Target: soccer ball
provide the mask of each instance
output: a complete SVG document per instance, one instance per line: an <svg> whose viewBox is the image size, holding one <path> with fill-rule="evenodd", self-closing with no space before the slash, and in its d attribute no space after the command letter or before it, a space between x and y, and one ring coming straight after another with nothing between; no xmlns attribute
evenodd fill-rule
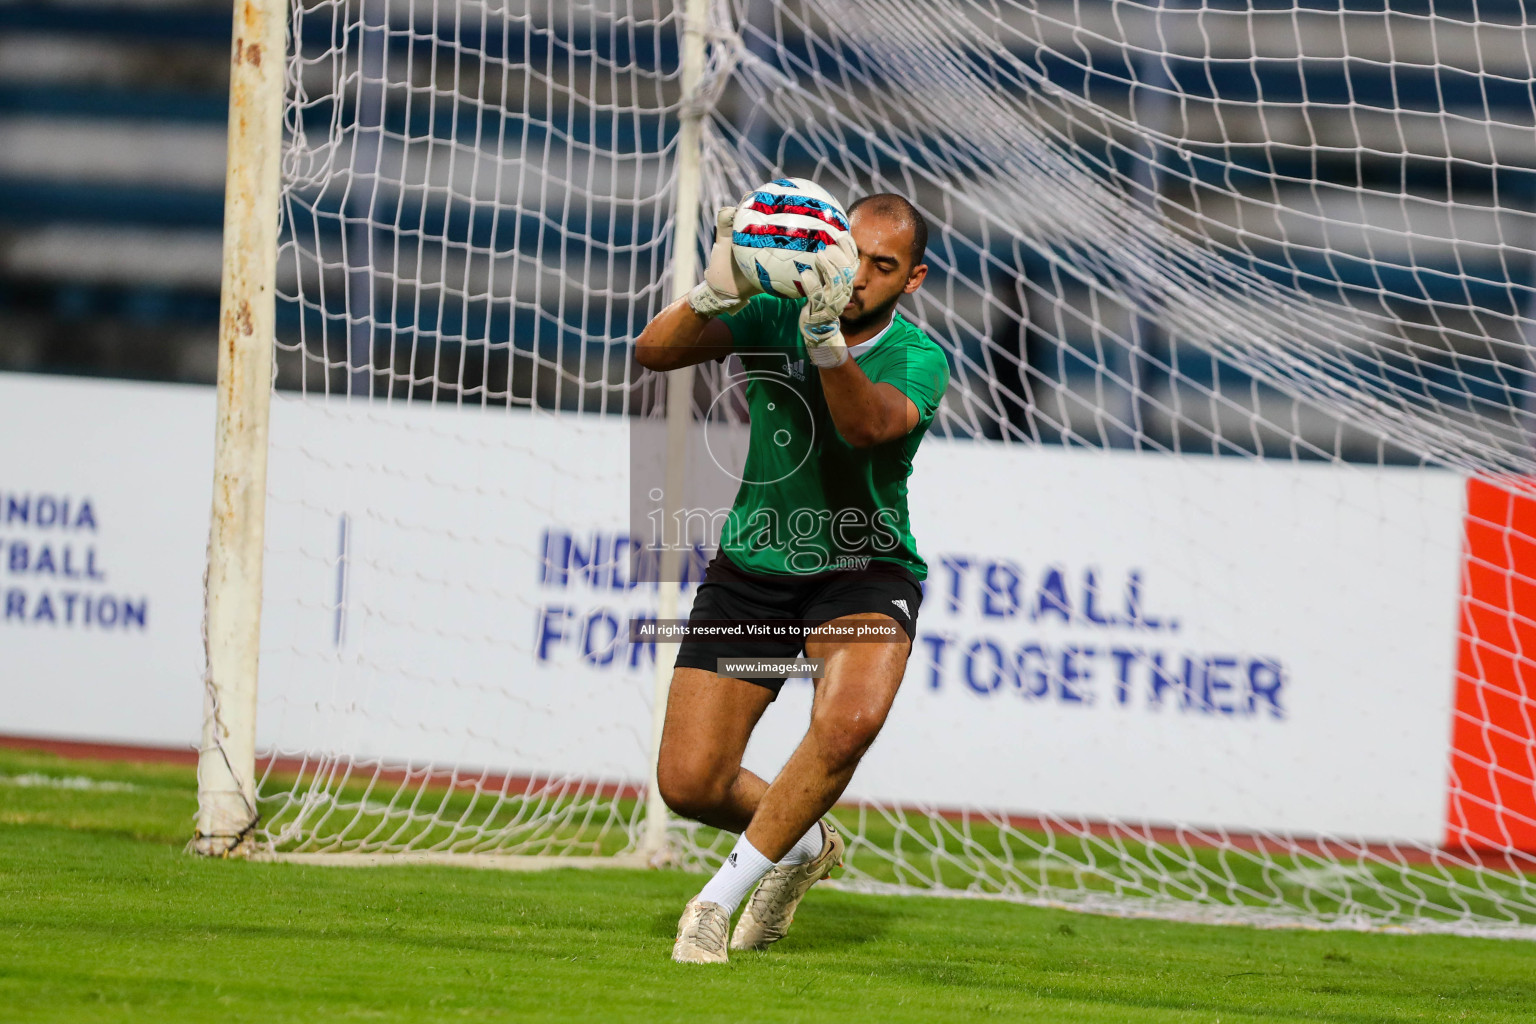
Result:
<svg viewBox="0 0 1536 1024"><path fill-rule="evenodd" d="M805 296L799 275L812 266L806 256L834 244L849 231L849 219L841 205L827 191L807 179L781 178L768 182L747 195L738 206L733 223L732 255L743 272L758 282L764 291L790 299Z"/></svg>

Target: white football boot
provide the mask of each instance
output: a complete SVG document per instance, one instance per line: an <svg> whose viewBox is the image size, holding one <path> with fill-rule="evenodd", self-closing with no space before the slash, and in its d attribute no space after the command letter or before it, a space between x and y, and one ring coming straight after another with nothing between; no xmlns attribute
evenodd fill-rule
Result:
<svg viewBox="0 0 1536 1024"><path fill-rule="evenodd" d="M792 922L797 906L814 883L830 876L834 867L841 865L846 843L842 836L830 822L824 820L820 822L823 832L823 848L819 855L807 863L793 866L775 865L754 890L745 909L739 917L730 941L730 949L763 949L785 936Z"/></svg>
<svg viewBox="0 0 1536 1024"><path fill-rule="evenodd" d="M730 925L730 916L720 904L695 900L688 903L680 920L672 956L673 960L680 963L724 963L728 961L726 943Z"/></svg>

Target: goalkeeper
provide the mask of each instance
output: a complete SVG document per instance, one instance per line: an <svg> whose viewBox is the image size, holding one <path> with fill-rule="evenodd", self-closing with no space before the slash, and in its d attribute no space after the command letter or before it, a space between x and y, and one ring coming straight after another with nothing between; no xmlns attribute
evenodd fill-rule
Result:
<svg viewBox="0 0 1536 1024"><path fill-rule="evenodd" d="M743 480L692 608L692 621L789 621L817 627L802 640L711 642L687 640L680 647L667 705L657 776L661 794L675 812L741 836L724 864L683 911L672 957L679 962L726 962L730 918L749 891L753 894L728 943L734 949L761 949L784 936L800 898L841 860L845 840L822 816L835 804L886 719L910 653L926 570L909 529L906 493L914 456L948 384L944 352L895 309L924 280L927 227L919 211L900 195L866 196L849 209L851 232L815 255L800 277L805 300L768 295L738 269L731 252L733 208L721 209L703 284L656 316L636 341L637 360L648 369L669 370L737 354L748 372L750 443ZM771 784L741 766L748 738L784 680L716 674L720 658L795 657L825 659L806 735ZM859 642L835 637L862 622L884 640Z"/></svg>

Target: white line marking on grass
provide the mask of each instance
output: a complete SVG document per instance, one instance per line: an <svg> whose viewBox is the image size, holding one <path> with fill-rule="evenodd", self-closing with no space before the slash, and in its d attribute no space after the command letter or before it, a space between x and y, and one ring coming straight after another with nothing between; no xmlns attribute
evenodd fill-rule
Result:
<svg viewBox="0 0 1536 1024"><path fill-rule="evenodd" d="M1336 864L1316 867L1294 867L1277 872L1279 876L1284 882L1298 885L1321 888L1332 885L1354 882L1376 882L1375 872L1369 867L1361 865Z"/></svg>
<svg viewBox="0 0 1536 1024"><path fill-rule="evenodd" d="M114 792L134 791L137 787L128 783L100 780L82 776L56 777L35 773L14 776L0 775L0 785L27 788L48 788L81 791Z"/></svg>

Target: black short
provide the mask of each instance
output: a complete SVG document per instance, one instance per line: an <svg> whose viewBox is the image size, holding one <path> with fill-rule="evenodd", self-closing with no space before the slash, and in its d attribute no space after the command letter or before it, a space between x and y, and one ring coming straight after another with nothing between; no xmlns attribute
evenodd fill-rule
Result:
<svg viewBox="0 0 1536 1024"><path fill-rule="evenodd" d="M689 622L791 620L819 624L847 615L878 612L892 617L912 641L923 593L918 579L906 569L893 563L873 561L864 569L839 570L801 576L758 574L740 568L720 550L709 565L693 601ZM675 665L714 672L720 658L792 658L804 652L803 640L709 640L687 639L681 643ZM754 682L777 693L784 681L777 678L750 678Z"/></svg>

